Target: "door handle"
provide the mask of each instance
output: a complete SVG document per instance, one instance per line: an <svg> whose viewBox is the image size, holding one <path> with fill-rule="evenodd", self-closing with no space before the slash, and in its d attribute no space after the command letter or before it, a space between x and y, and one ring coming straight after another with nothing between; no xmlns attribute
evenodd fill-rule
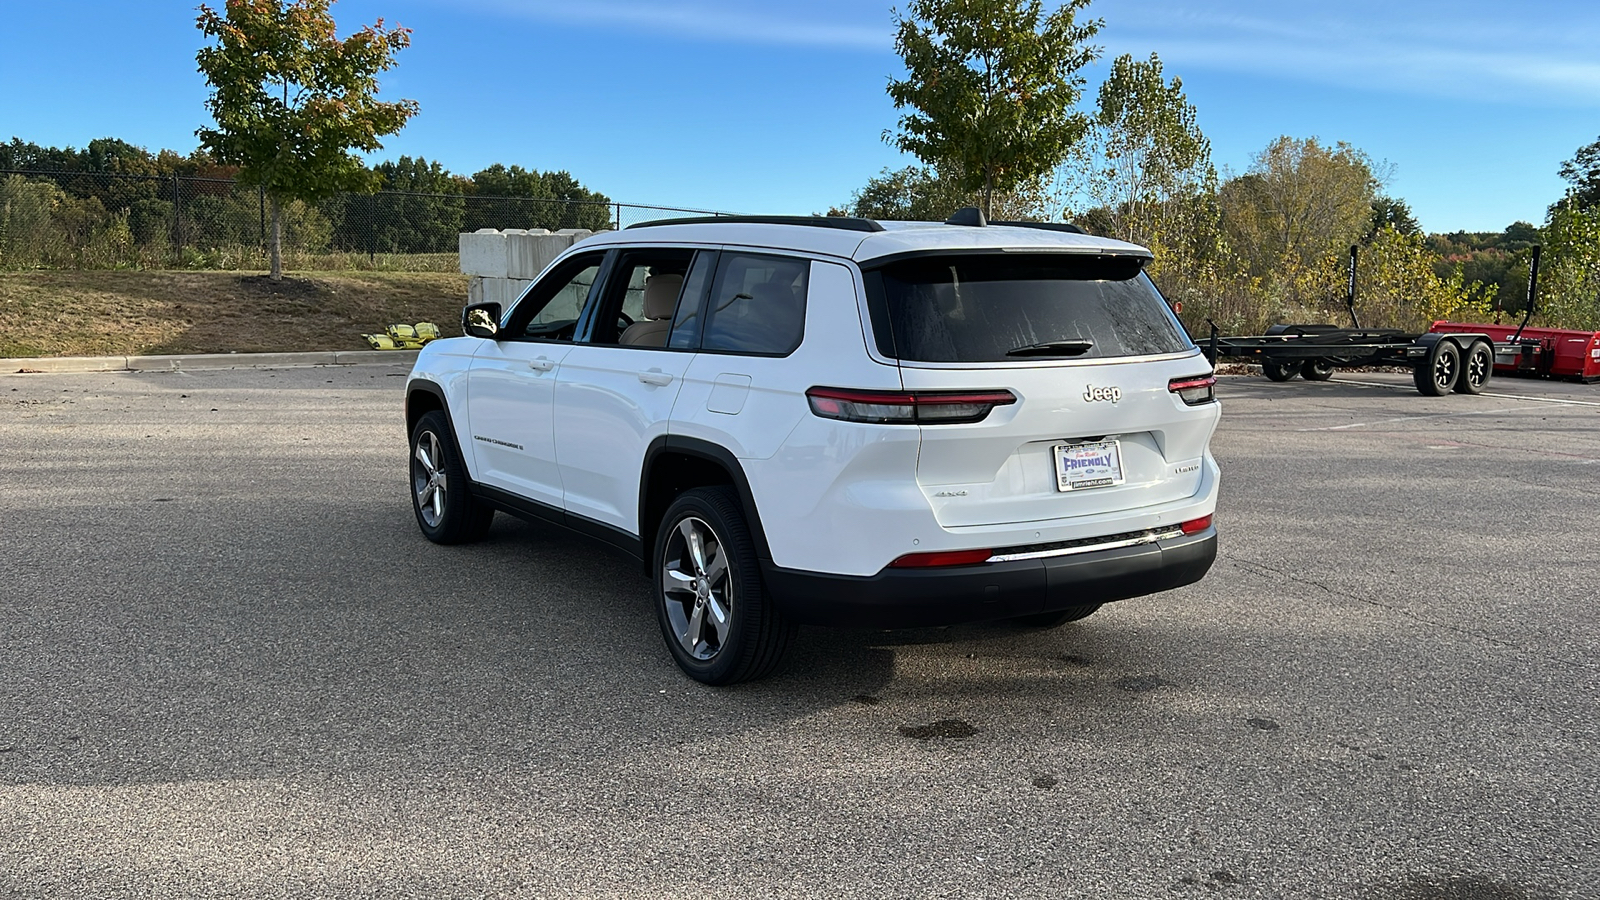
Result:
<svg viewBox="0 0 1600 900"><path fill-rule="evenodd" d="M548 372L554 369L556 365L555 361L550 360L544 357L527 361L528 368L538 372Z"/></svg>
<svg viewBox="0 0 1600 900"><path fill-rule="evenodd" d="M642 383L658 386L665 386L671 383L673 379L673 375L664 372L658 369L638 372L638 378Z"/></svg>

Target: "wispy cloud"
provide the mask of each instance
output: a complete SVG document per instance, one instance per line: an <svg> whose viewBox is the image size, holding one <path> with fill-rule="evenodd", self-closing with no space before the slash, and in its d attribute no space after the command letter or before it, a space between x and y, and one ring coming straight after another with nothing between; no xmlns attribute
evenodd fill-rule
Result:
<svg viewBox="0 0 1600 900"><path fill-rule="evenodd" d="M1542 106L1600 106L1600 63L1593 49L1600 40L1600 15L1586 4L1547 2L1526 4L1515 18L1486 4L1456 4L1447 9L1436 4L1359 2L1343 5L1337 15L1275 4L1272 16L1251 14L1251 2L1232 4L1233 12L1165 0L1126 0L1108 10L1107 53L1156 51L1175 68L1186 65L1280 78L1299 79L1405 95L1525 101Z"/></svg>
<svg viewBox="0 0 1600 900"><path fill-rule="evenodd" d="M636 32L668 33L680 38L742 44L806 46L877 52L892 49L892 35L887 6L838 1L819 2L712 0L514 0L475 0L476 6L535 20L624 29Z"/></svg>

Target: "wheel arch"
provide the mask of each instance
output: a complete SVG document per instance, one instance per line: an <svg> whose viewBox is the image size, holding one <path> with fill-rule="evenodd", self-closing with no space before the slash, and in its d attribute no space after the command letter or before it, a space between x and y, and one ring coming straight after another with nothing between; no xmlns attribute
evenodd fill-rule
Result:
<svg viewBox="0 0 1600 900"><path fill-rule="evenodd" d="M408 436L422 416L431 411L441 411L450 422L453 433L454 425L443 388L432 381L418 379L409 382L405 399L405 415L406 431Z"/></svg>
<svg viewBox="0 0 1600 900"><path fill-rule="evenodd" d="M684 491L697 487L721 484L733 487L739 498L758 558L771 560L771 552L748 479L739 460L726 448L704 440L674 435L665 435L655 439L646 450L641 472L639 506L639 532L645 568L648 575L662 516L674 498Z"/></svg>

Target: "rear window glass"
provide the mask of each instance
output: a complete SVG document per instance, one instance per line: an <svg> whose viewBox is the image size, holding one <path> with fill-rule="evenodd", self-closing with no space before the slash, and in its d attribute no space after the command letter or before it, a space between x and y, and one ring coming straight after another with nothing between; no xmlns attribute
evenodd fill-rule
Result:
<svg viewBox="0 0 1600 900"><path fill-rule="evenodd" d="M976 254L920 257L898 261L866 273L867 292L879 351L890 359L930 362L987 362L1035 359L1089 359L1168 354L1192 349L1158 291L1142 271L1143 260L1135 257Z"/></svg>

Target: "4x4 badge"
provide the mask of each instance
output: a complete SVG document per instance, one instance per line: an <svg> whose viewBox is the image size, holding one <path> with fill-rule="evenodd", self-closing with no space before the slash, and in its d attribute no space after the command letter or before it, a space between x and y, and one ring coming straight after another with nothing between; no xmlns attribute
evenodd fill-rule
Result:
<svg viewBox="0 0 1600 900"><path fill-rule="evenodd" d="M1114 405L1120 402L1123 396L1119 387L1101 388L1090 385L1085 388L1084 397L1086 402L1096 402L1109 401Z"/></svg>

